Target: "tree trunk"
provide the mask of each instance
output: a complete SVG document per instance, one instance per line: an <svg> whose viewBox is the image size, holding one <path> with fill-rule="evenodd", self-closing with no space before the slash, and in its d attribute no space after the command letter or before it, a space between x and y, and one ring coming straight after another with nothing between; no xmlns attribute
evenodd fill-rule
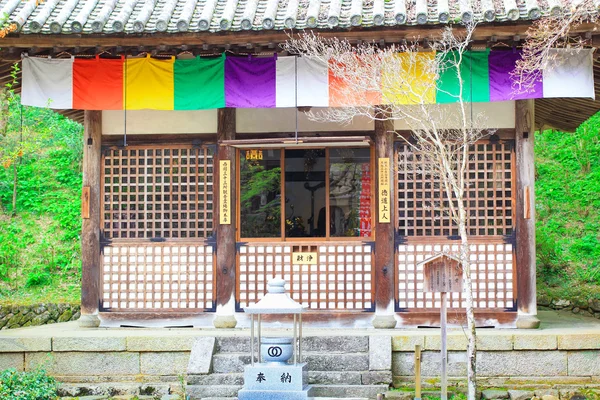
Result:
<svg viewBox="0 0 600 400"><path fill-rule="evenodd" d="M16 159L13 165L13 184L12 205L12 216L16 215L17 190L18 184L18 174L17 163Z"/></svg>
<svg viewBox="0 0 600 400"><path fill-rule="evenodd" d="M459 230L461 238L461 252L460 256L463 268L463 275L465 282L467 329L468 346L467 349L467 375L468 383L467 398L470 400L476 400L476 329L475 322L471 272L470 259L470 250L468 240L466 225L466 211L463 203L459 199Z"/></svg>

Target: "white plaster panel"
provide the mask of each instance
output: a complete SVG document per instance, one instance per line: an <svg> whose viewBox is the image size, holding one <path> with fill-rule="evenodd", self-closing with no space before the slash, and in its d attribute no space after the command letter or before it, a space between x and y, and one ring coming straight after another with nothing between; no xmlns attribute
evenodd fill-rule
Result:
<svg viewBox="0 0 600 400"><path fill-rule="evenodd" d="M272 109L237 109L236 117L237 127L237 132L244 133L287 132L294 132L296 124L296 113L294 108L274 108ZM367 118L355 118L352 124L343 124L327 122L318 122L309 120L307 115L303 112L298 112L298 132L321 132L344 131L359 131L374 130L374 125L373 121ZM319 108L313 107L312 112L319 112Z"/></svg>
<svg viewBox="0 0 600 400"><path fill-rule="evenodd" d="M508 101L506 102L474 103L466 105L467 116L468 120L472 114L476 127L483 128L509 129L515 127L515 101ZM436 114L439 118L438 126L445 128L459 128L459 104L442 104L433 106L440 111L431 113L435 116ZM409 125L403 120L394 120L394 126L396 130L406 130L410 129Z"/></svg>
<svg viewBox="0 0 600 400"><path fill-rule="evenodd" d="M134 110L127 111L127 134L133 134L214 134L217 130L217 109L211 110L183 111ZM294 108L279 108L275 109L237 109L237 133L295 132L296 127L296 114ZM482 127L499 128L515 128L515 101L507 102L483 103L473 103L472 114ZM366 131L374 129L373 121L364 117L358 117L350 124L311 121L304 112L298 112L298 132L307 132ZM124 131L124 111L102 111L102 117L103 135L122 135ZM454 104L436 105L441 111L439 116L445 116L446 123L456 126L458 106ZM404 121L396 120L394 124L396 130L405 130L410 128ZM318 112L319 108L311 109Z"/></svg>
<svg viewBox="0 0 600 400"><path fill-rule="evenodd" d="M215 134L217 131L217 109L210 110L180 111L146 110L133 110L127 111L127 134ZM104 135L122 135L124 132L125 111L102 111L102 129Z"/></svg>

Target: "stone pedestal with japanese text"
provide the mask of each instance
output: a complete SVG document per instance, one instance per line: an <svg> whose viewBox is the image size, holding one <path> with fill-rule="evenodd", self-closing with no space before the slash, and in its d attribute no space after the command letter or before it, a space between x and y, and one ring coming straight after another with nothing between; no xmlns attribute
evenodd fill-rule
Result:
<svg viewBox="0 0 600 400"><path fill-rule="evenodd" d="M253 366L247 365L244 372L244 388L239 391L238 396L239 400L304 400L312 398L311 393L311 386L308 385L308 369L306 363L292 364L270 363L260 363Z"/></svg>

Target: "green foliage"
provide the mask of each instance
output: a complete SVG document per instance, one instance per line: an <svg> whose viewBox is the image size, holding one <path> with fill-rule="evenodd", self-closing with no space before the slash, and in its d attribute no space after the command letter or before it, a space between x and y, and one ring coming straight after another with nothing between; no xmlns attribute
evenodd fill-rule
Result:
<svg viewBox="0 0 600 400"><path fill-rule="evenodd" d="M583 123L574 134L552 131L545 131L536 135L536 191L538 280L541 292L551 288L553 293L561 293L567 296L573 291L580 292L585 285L600 285L600 195L600 113Z"/></svg>
<svg viewBox="0 0 600 400"><path fill-rule="evenodd" d="M4 163L0 168L0 302L25 303L40 301L60 301L77 302L79 298L80 248L79 239L81 222L80 215L80 206L82 143L82 126L50 110L31 107L21 107L16 99L14 103L8 102L8 116L7 135L0 136L0 155ZM22 155L12 159L11 146L32 140L36 145L22 146ZM17 194L15 207L13 207L14 174L17 170ZM14 132L20 130L21 118L24 126L22 135ZM18 142L10 142L16 138Z"/></svg>
<svg viewBox="0 0 600 400"><path fill-rule="evenodd" d="M29 372L18 372L14 369L9 369L0 373L0 398L4 399L19 400L54 400L57 396L57 383L55 379L46 375L45 371L41 370L37 370Z"/></svg>
<svg viewBox="0 0 600 400"><path fill-rule="evenodd" d="M587 399L592 400L600 400L600 390L599 390L595 388L583 388L579 390Z"/></svg>
<svg viewBox="0 0 600 400"><path fill-rule="evenodd" d="M241 190L240 194L241 214L244 219L244 223L242 227L242 237L271 237L280 235L281 200L279 196L281 177L281 168L277 167L268 169L259 162L249 161L241 158ZM261 196L266 196L267 201L261 204Z"/></svg>

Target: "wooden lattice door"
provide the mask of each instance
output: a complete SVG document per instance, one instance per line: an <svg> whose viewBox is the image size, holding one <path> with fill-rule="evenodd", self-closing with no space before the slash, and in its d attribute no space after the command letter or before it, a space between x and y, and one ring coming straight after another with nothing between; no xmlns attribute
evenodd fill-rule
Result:
<svg viewBox="0 0 600 400"><path fill-rule="evenodd" d="M214 224L213 205L213 151L209 146L178 145L110 147L104 150L102 160L101 216L102 238L101 308L106 311L141 310L154 310L211 311L215 309L215 259L212 238Z"/></svg>
<svg viewBox="0 0 600 400"><path fill-rule="evenodd" d="M476 308L491 310L514 310L516 305L515 263L514 258L515 160L514 140L499 141L481 141L469 148L467 203L468 220L467 227L470 238L473 290ZM414 152L408 144L398 143L396 147L397 174L396 181L397 188L396 263L397 267L396 282L396 307L398 311L418 310L433 311L440 307L441 297L439 293L427 293L423 291L423 272L418 263L441 252L457 253L459 249L458 230L452 221L447 210L449 205L441 187L439 178L432 174L424 159ZM465 308L465 300L460 293L450 293L448 305L452 308Z"/></svg>

